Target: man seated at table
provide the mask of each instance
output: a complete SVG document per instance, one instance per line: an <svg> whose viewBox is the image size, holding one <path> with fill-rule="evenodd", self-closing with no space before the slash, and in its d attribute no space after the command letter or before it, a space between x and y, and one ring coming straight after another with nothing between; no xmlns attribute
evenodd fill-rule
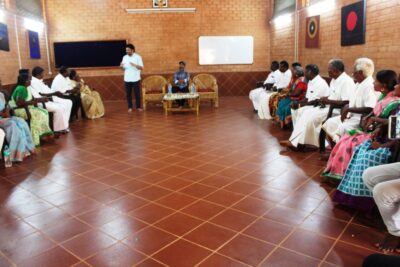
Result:
<svg viewBox="0 0 400 267"><path fill-rule="evenodd" d="M54 132L68 132L69 126L69 122L72 106L72 101L68 99L64 99L58 96L62 96L62 93L58 92L54 92L43 82L44 74L44 69L38 66L32 69L32 77L30 89L32 94L34 98L51 97L51 101L46 103L46 109L49 111L54 113L53 122Z"/></svg>
<svg viewBox="0 0 400 267"><path fill-rule="evenodd" d="M72 108L70 117L70 121L72 121L77 117L79 109L80 109L81 105L80 88L80 84L79 84L74 88L72 88L72 87L69 80L69 69L66 67L61 67L59 71L59 73L54 79L52 83L51 88L53 92L60 92L59 97L66 99L68 99L72 101Z"/></svg>
<svg viewBox="0 0 400 267"><path fill-rule="evenodd" d="M179 71L175 72L173 79L173 83L172 92L175 93L185 93L189 92L189 87L190 75L189 73L185 71L186 64L184 61L180 61L179 64ZM185 103L185 100L177 100L177 101L179 108L183 107Z"/></svg>

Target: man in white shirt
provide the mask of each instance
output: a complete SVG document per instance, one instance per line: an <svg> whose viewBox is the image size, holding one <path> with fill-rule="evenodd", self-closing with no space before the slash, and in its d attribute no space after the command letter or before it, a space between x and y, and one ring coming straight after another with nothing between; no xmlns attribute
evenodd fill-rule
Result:
<svg viewBox="0 0 400 267"><path fill-rule="evenodd" d="M141 78L140 74L143 69L143 62L141 56L135 52L135 47L131 44L126 44L126 55L124 56L120 65L124 70L124 79L126 94L128 105L128 112L132 112L133 105L132 102L132 88L134 91L136 104L136 108L138 111L142 111L141 104L141 93L140 82Z"/></svg>
<svg viewBox="0 0 400 267"><path fill-rule="evenodd" d="M301 130L302 125L297 126L297 119L302 116L308 114L308 112L314 109L319 103L319 99L325 97L329 96L329 86L325 80L319 75L319 69L317 65L313 64L310 64L305 67L305 77L308 82L308 86L306 95L304 100L301 101L292 105L291 111L293 126L296 132ZM297 144L292 144L293 133L289 140L281 141L280 144L284 146L291 147L297 147Z"/></svg>
<svg viewBox="0 0 400 267"><path fill-rule="evenodd" d="M63 99L57 96L63 94L59 92L54 92L43 82L44 74L44 69L38 66L32 69L32 78L30 88L32 94L34 98L51 97L52 101L46 102L46 109L49 111L54 113L53 120L53 127L55 132L68 132L69 126L69 122L72 106L72 101L67 99Z"/></svg>
<svg viewBox="0 0 400 267"><path fill-rule="evenodd" d="M319 106L306 106L299 109L294 128L292 134L289 139L290 143L296 148L299 144L306 145L319 146L319 137L322 125L322 123L326 120L329 110L329 105L341 106L341 107L349 103L350 94L354 91L355 85L353 79L344 72L345 68L343 61L338 59L334 59L328 62L328 74L332 79L330 85L330 92L329 97L319 97ZM309 83L309 90L313 90L312 85L315 78ZM322 88L326 88L325 83L322 81ZM334 115L339 115L339 112L335 112ZM336 108L334 111L338 111Z"/></svg>
<svg viewBox="0 0 400 267"><path fill-rule="evenodd" d="M266 91L265 90L261 92L258 98L259 104L258 115L260 119L272 119L269 108L269 99L272 94L276 91L282 90L288 87L292 78L292 73L290 69L289 70L289 65L287 61L281 61L279 65L279 70L280 74L278 78L275 79L275 82L272 88L272 90Z"/></svg>
<svg viewBox="0 0 400 267"><path fill-rule="evenodd" d="M279 70L279 62L275 61L272 61L271 64L270 68L270 72L264 82L262 87L259 87L250 91L249 93L249 97L253 104L254 110L256 112L258 111L259 107L259 95L267 88L268 88L272 87L281 74Z"/></svg>
<svg viewBox="0 0 400 267"><path fill-rule="evenodd" d="M357 128L360 124L361 114L370 113L377 103L378 96L374 89L374 80L372 76L374 72L374 64L372 60L368 58L360 58L355 61L353 73L353 76L357 83L349 101L349 105L346 105L343 109L340 116L334 117L329 119L323 124L322 129L326 132L332 145L334 144L331 141L337 143L342 136L350 130Z"/></svg>
<svg viewBox="0 0 400 267"><path fill-rule="evenodd" d="M59 74L54 78L50 89L60 97L64 99L68 99L72 101L72 106L70 118L70 121L73 121L77 117L79 109L80 109L81 105L80 91L79 84L73 89L71 85L69 79L69 72L68 68L63 66L59 70Z"/></svg>

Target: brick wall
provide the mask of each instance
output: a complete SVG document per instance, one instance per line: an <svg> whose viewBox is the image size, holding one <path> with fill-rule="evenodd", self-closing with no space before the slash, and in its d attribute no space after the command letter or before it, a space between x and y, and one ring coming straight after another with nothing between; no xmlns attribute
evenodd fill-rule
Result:
<svg viewBox="0 0 400 267"><path fill-rule="evenodd" d="M135 44L137 52L142 56L145 66L143 74L156 74L171 73L176 70L178 61L183 60L187 61L187 69L191 72L237 72L264 71L268 68L270 60L270 46L268 19L270 11L269 1L259 0L234 0L230 1L194 0L169 0L169 7L196 7L196 13L166 13L128 14L124 8L152 8L152 0L128 0L90 1L70 0L67 5L63 0L46 1L46 8L50 30L49 34L51 43L61 41L126 39ZM254 35L255 46L254 53L255 60L253 65L239 65L199 66L198 61L198 37L207 35ZM121 70L117 69L105 70L81 70L82 76L121 75Z"/></svg>
<svg viewBox="0 0 400 267"><path fill-rule="evenodd" d="M366 43L362 45L343 47L340 46L341 7L359 1L357 0L336 0L336 8L328 12L320 14L320 49L305 49L306 24L307 10L303 8L299 13L300 28L299 37L299 61L305 64L312 63L319 64L322 74L327 75L327 62L332 58L342 58L345 62L349 73L355 59L364 56L369 57L374 60L377 69L390 68L400 72L400 62L397 56L397 52L400 48L400 32L398 28L397 14L400 12L400 0L367 0L366 25ZM285 58L291 61L294 57L294 43L291 39L294 34L294 25L292 21L289 25L282 28L274 24L271 28L271 52L272 58Z"/></svg>
<svg viewBox="0 0 400 267"><path fill-rule="evenodd" d="M16 17L16 23L17 27L15 27L15 6L10 2L7 11L3 12L4 16L2 23L7 24L10 52L6 51L0 50L0 78L3 84L11 84L16 82L19 67L18 54L18 50L20 51L21 57L21 68L31 68L37 65L41 66L47 70L47 59L45 39L44 32L39 33L39 37L41 53L41 59L30 59L27 31L24 25L24 18L19 16ZM17 28L19 42L19 50L17 45L17 37L16 28Z"/></svg>

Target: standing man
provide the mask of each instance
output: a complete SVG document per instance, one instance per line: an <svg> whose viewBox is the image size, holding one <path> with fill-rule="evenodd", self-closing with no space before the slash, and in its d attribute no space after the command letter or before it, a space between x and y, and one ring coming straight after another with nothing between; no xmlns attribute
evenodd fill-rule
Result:
<svg viewBox="0 0 400 267"><path fill-rule="evenodd" d="M142 111L141 104L141 97L140 82L141 78L140 74L143 69L143 62L141 56L135 53L135 47L131 44L126 44L126 55L124 56L120 65L124 70L124 79L126 94L128 105L128 112L132 112L133 105L132 102L132 88L134 91L136 103L136 108L138 111Z"/></svg>
<svg viewBox="0 0 400 267"><path fill-rule="evenodd" d="M189 86L190 74L187 72L185 70L186 63L184 61L180 61L179 64L179 71L175 72L173 80L174 85L172 89L173 93L185 93L189 92ZM183 100L177 100L180 109L184 106L185 102L184 98Z"/></svg>

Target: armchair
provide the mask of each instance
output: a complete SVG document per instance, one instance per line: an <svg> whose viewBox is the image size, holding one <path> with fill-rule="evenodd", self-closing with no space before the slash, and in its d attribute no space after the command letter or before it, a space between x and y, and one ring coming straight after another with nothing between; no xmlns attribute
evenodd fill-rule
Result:
<svg viewBox="0 0 400 267"><path fill-rule="evenodd" d="M143 109L146 110L148 101L149 102L156 102L161 103L163 97L166 92L166 88L168 83L166 79L162 76L158 75L154 75L146 78L142 81L142 93L143 105Z"/></svg>
<svg viewBox="0 0 400 267"><path fill-rule="evenodd" d="M218 87L216 79L213 75L209 74L198 74L193 78L193 82L195 86L196 90L199 94L200 96L200 100L209 100L214 107L218 107L219 105L218 92Z"/></svg>

